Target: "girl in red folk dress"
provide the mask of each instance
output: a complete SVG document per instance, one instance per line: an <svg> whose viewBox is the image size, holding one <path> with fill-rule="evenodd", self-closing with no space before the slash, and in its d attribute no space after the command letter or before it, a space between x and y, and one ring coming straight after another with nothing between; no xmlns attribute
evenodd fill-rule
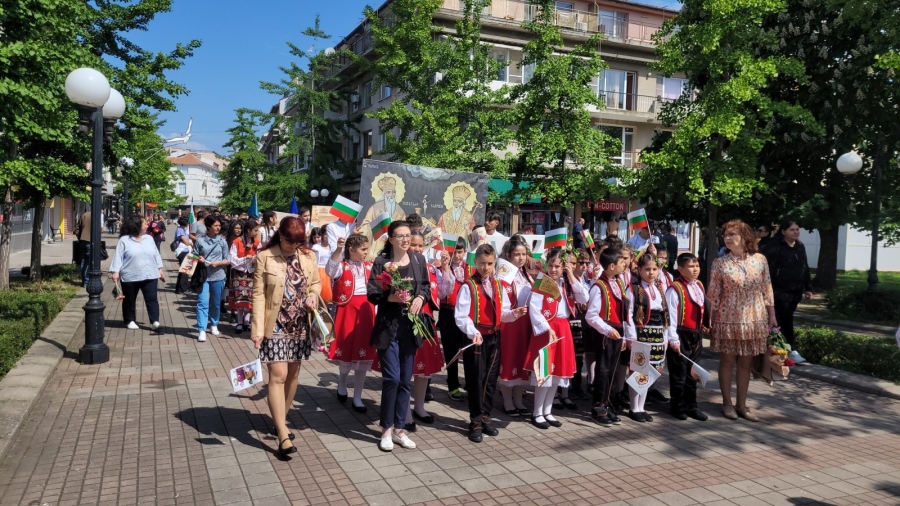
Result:
<svg viewBox="0 0 900 506"><path fill-rule="evenodd" d="M535 359L539 356L541 348L548 347L548 365L549 375L544 383L538 387L536 375L532 374L532 385L536 387L532 422L537 428L548 429L551 425L558 428L562 424L551 415L552 406L556 391L560 387L567 387L576 370L575 353L569 320L571 315L575 314L575 304L586 304L588 300L588 292L581 282L574 276L571 264L564 257L564 249L554 248L547 253L546 274L557 285L562 301L552 296L547 296L534 289L530 295L528 310L533 331L525 361L525 368L533 372Z"/></svg>
<svg viewBox="0 0 900 506"><path fill-rule="evenodd" d="M372 368L373 360L377 363L376 352L369 344L375 320L375 308L367 299L367 284L372 264L366 261L369 249L368 239L360 234L352 234L346 239L340 238L337 243L337 248L326 264L326 272L330 278L334 279L333 300L337 307L334 332L335 339L331 344L327 357L339 363L339 378L337 392L338 400L343 404L348 398L347 382L350 371L355 371L353 405L357 412L363 413L367 410L361 398L367 372Z"/></svg>
<svg viewBox="0 0 900 506"><path fill-rule="evenodd" d="M530 319L520 318L512 322L502 324L500 342L500 369L498 383L503 399L505 413L510 416L527 416L530 412L524 405L522 398L531 374L524 366L532 331ZM519 234L512 236L504 246L502 256L519 270L512 284L502 283L513 308L527 306L531 292L531 287L534 281L527 271L526 266L530 258L530 253L527 241Z"/></svg>
<svg viewBox="0 0 900 506"><path fill-rule="evenodd" d="M413 388L414 408L410 408L410 414L406 420L415 420L427 424L434 423L434 418L425 410L425 398L429 378L443 369L444 359L440 341L435 328L433 328L434 341L424 340L423 345L416 353L413 369ZM442 251L436 251L435 263L427 266L431 289L430 298L422 308L422 314L429 316L433 327L434 317L434 312L440 308L440 300L448 295L454 288L452 275L444 275L440 270L442 263ZM410 251L424 255L425 241L422 232L414 229L411 233ZM416 432L416 421L410 421L404 425L408 432ZM449 286L442 282L445 278L449 281Z"/></svg>
<svg viewBox="0 0 900 506"><path fill-rule="evenodd" d="M229 260L231 268L229 297L228 304L230 310L236 312L237 316L235 331L240 334L245 327L249 330L250 312L252 308L252 296L253 274L255 270L256 254L260 246L259 231L260 225L254 220L250 219L243 225L243 234L233 240L230 247Z"/></svg>

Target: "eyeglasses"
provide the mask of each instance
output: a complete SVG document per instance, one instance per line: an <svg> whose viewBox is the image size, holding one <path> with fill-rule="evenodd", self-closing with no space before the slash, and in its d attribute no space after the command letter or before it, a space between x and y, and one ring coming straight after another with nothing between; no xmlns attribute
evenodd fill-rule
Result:
<svg viewBox="0 0 900 506"><path fill-rule="evenodd" d="M591 263L588 261L578 261L577 263L580 265L588 265Z"/></svg>
<svg viewBox="0 0 900 506"><path fill-rule="evenodd" d="M410 240L412 236L410 235L397 235L393 236L393 238L399 241L406 241Z"/></svg>
<svg viewBox="0 0 900 506"><path fill-rule="evenodd" d="M286 239L283 239L285 243L289 244L294 246L303 244L303 241L296 241L285 238Z"/></svg>

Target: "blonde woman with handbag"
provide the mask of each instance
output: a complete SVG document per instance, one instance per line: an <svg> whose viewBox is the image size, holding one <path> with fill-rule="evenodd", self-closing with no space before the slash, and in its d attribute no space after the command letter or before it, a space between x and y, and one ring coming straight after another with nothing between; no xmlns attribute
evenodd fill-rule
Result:
<svg viewBox="0 0 900 506"><path fill-rule="evenodd" d="M283 458L297 451L291 442L291 435L286 426L286 414L296 393L299 369L302 361L309 358L312 347L309 315L317 308L321 286L315 254L306 246L305 228L298 217L289 217L281 221L279 228L258 254L253 286L251 332L252 339L259 352L260 362L268 364L268 403L278 442L278 454Z"/></svg>

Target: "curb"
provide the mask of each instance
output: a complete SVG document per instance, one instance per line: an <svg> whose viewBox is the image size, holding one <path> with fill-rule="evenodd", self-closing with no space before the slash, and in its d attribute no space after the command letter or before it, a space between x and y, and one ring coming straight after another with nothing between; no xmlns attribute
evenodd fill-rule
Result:
<svg viewBox="0 0 900 506"><path fill-rule="evenodd" d="M791 367L791 373L812 379L868 394L900 400L900 386L892 382L815 364L802 363Z"/></svg>
<svg viewBox="0 0 900 506"><path fill-rule="evenodd" d="M839 331L847 333L855 333L864 332L872 334L883 335L886 337L893 337L897 328L881 325L839 320L835 320L820 318L810 314L799 311L795 315L795 325L797 323L808 326L820 326L831 327Z"/></svg>
<svg viewBox="0 0 900 506"><path fill-rule="evenodd" d="M19 430L45 388L69 346L76 336L84 317L83 307L88 299L88 294L82 288L54 319L35 341L27 352L0 382L0 460L4 459Z"/></svg>

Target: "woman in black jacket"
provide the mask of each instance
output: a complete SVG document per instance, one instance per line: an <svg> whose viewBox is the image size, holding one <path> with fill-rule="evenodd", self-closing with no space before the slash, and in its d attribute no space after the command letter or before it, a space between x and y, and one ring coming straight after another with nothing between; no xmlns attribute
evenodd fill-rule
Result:
<svg viewBox="0 0 900 506"><path fill-rule="evenodd" d="M410 381L417 349L422 346L422 339L414 335L412 323L409 319L408 313L418 314L430 294L430 285L426 259L420 254L409 251L411 229L406 221L393 221L388 230L389 240L384 250L374 261L367 287L367 299L378 308L370 344L377 350L383 379L380 413L380 424L383 430L379 448L383 451L391 451L395 443L406 449L417 447L404 431L410 398ZM382 274L399 273L400 277L409 281L411 288L407 291L392 289Z"/></svg>
<svg viewBox="0 0 900 506"><path fill-rule="evenodd" d="M762 250L768 261L774 295L774 308L781 330L792 350L789 357L799 363L806 360L797 352L793 319L795 311L801 299L811 299L811 277L805 247L799 240L800 228L794 220L785 220L781 223L777 236L767 243Z"/></svg>

